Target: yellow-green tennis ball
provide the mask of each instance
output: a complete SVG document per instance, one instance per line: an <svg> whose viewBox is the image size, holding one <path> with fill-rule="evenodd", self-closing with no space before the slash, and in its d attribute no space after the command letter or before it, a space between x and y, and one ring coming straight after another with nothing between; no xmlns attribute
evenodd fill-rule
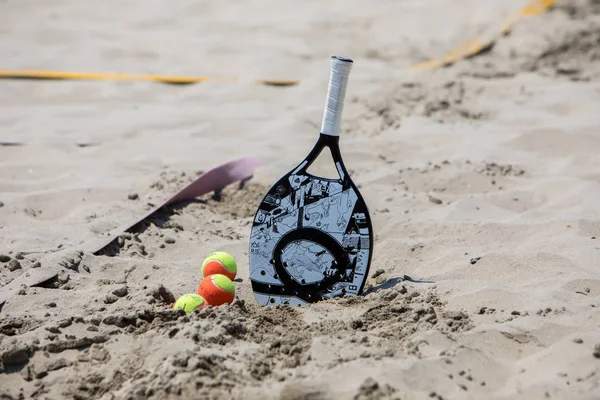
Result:
<svg viewBox="0 0 600 400"><path fill-rule="evenodd" d="M220 274L214 274L203 279L200 283L197 291L199 295L206 299L207 304L211 306L218 306L227 303L233 302L235 295L235 289L232 281L227 276Z"/></svg>
<svg viewBox="0 0 600 400"><path fill-rule="evenodd" d="M183 309L187 314L195 310L199 310L206 306L206 302L204 298L197 294L185 294L180 297L177 300L173 305L173 310L179 309Z"/></svg>
<svg viewBox="0 0 600 400"><path fill-rule="evenodd" d="M218 274L225 275L231 280L235 279L237 272L237 265L235 259L229 254L225 252L219 251L211 253L207 256L202 265L202 274L203 278L211 275Z"/></svg>

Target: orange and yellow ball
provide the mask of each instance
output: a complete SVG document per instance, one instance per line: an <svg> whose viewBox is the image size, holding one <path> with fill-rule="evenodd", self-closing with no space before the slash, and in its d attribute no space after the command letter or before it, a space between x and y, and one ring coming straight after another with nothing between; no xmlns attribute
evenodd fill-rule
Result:
<svg viewBox="0 0 600 400"><path fill-rule="evenodd" d="M235 288L231 279L222 274L213 274L204 278L200 283L197 291L198 295L205 299L206 303L211 306L218 306L224 304L233 302L235 295Z"/></svg>

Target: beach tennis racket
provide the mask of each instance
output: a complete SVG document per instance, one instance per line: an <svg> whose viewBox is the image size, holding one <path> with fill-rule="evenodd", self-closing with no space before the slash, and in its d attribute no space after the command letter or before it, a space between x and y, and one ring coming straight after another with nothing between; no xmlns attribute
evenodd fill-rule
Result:
<svg viewBox="0 0 600 400"><path fill-rule="evenodd" d="M303 161L271 187L258 207L251 230L249 260L251 284L257 302L261 305L303 305L339 296L361 294L369 271L373 244L373 230L367 206L357 187L353 182L343 163L339 146L340 125L348 79L354 62L350 59L334 56L330 59L330 76L325 108L319 137L314 147ZM311 175L306 171L327 146L330 150L339 178L331 179Z"/></svg>

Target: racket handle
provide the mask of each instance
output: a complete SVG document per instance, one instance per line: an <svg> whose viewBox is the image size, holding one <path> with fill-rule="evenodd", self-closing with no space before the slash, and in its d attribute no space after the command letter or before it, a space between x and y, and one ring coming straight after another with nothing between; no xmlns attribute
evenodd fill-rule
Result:
<svg viewBox="0 0 600 400"><path fill-rule="evenodd" d="M340 132L340 127L347 85L349 76L353 63L351 59L336 56L332 56L330 60L330 77L326 102L321 129L322 134L333 136L339 136Z"/></svg>

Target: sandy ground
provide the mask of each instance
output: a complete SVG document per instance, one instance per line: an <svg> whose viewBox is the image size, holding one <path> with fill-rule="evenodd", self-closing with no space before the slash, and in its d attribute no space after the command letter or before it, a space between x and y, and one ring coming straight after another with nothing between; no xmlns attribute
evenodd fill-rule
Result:
<svg viewBox="0 0 600 400"><path fill-rule="evenodd" d="M241 77L241 81L172 86L153 83L0 81L0 142L23 142L22 146L0 146L0 286L37 267L44 255L94 238L142 213L208 168L241 156L259 155L265 163L246 186L230 185L218 199L209 195L190 203L167 208L99 255L73 254L57 278L39 287L23 288L0 311L0 398L73 399L269 398L276 399L600 399L600 163L600 5L597 0L559 1L556 10L521 22L489 52L440 71L410 72L408 66L440 55L518 9L524 1L361 1L306 2L107 1L40 0L0 2L0 67ZM376 236L374 257L366 295L324 302L304 308L261 308L255 305L248 278L248 237L254 210L273 181L294 166L312 147L320 126L332 53L355 59L348 89L341 144L343 155L371 210ZM203 257L218 249L235 255L240 269L235 303L184 316L169 309L170 297L196 291ZM264 87L251 81L262 78L301 79L295 87ZM326 159L314 171L328 172ZM428 284L402 280L405 275Z"/></svg>

